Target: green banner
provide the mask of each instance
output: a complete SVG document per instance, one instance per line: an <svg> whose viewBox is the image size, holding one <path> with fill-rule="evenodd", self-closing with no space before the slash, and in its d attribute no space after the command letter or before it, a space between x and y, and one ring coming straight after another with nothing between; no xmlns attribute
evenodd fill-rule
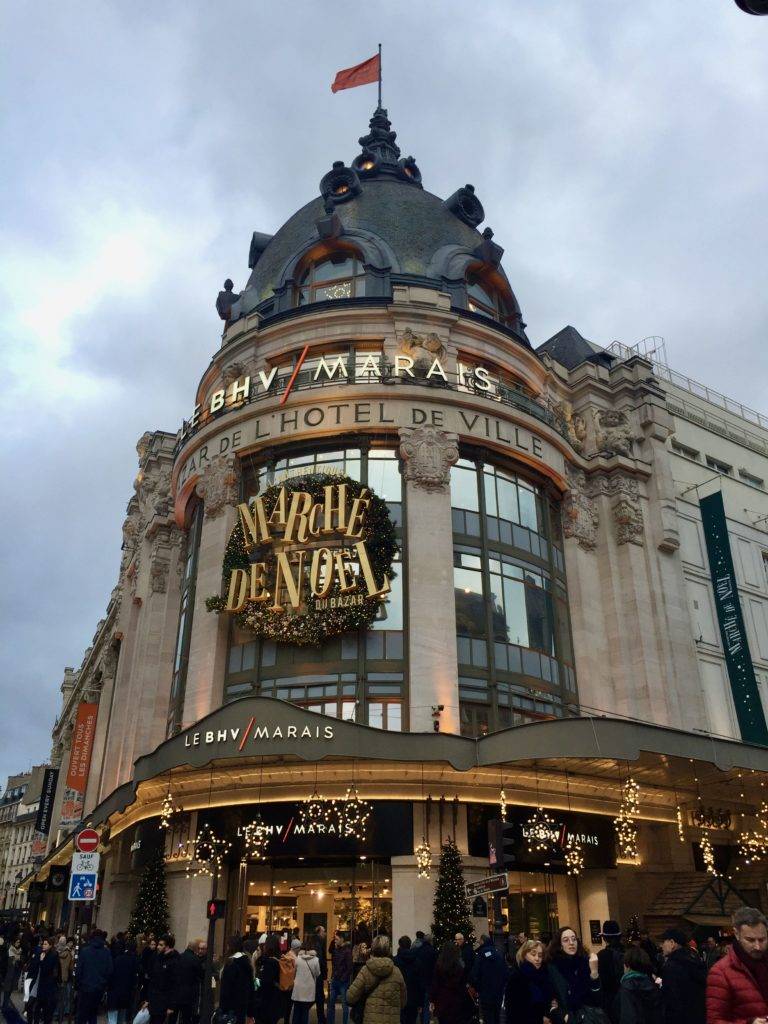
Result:
<svg viewBox="0 0 768 1024"><path fill-rule="evenodd" d="M735 575L722 494L718 492L699 501L718 619L732 693L742 738L745 741L768 746L768 731L750 653Z"/></svg>

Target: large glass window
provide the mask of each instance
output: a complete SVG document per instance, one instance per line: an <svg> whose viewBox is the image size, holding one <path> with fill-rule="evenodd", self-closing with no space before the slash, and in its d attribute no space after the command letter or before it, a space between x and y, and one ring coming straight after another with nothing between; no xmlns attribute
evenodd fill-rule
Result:
<svg viewBox="0 0 768 1024"><path fill-rule="evenodd" d="M358 258L347 253L338 253L311 264L302 275L297 290L297 306L329 300L335 300L363 296L365 292L365 272L363 264Z"/></svg>
<svg viewBox="0 0 768 1024"><path fill-rule="evenodd" d="M278 697L327 714L390 730L405 728L402 710L406 703L407 653L404 604L406 599L405 569L399 560L395 562L391 590L369 630L333 638L318 649L258 640L232 624L225 687L225 701L255 693ZM396 452L388 449L330 448L279 456L271 464L246 468L243 481L243 496L246 500L287 476L336 470L364 483L387 502L402 545L402 484Z"/></svg>
<svg viewBox="0 0 768 1024"><path fill-rule="evenodd" d="M169 705L166 735L170 736L181 730L186 684L186 680L194 605L198 553L203 514L203 505L198 503L193 512L187 536L186 554L181 585L180 613L174 658L172 684Z"/></svg>
<svg viewBox="0 0 768 1024"><path fill-rule="evenodd" d="M500 466L478 464L463 457L451 471L451 487L454 540L454 575L462 732L476 735L528 720L564 715L576 702L576 689L558 508L535 483Z"/></svg>
<svg viewBox="0 0 768 1024"><path fill-rule="evenodd" d="M467 305L469 310L492 319L505 323L510 319L509 303L494 282L475 271L470 271L466 278Z"/></svg>

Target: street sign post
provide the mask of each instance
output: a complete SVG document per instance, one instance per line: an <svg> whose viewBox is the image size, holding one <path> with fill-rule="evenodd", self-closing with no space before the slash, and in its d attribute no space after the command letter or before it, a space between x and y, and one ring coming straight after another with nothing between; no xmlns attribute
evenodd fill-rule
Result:
<svg viewBox="0 0 768 1024"><path fill-rule="evenodd" d="M99 833L94 828L85 828L75 836L74 843L76 850L81 853L93 853L97 850L100 839Z"/></svg>
<svg viewBox="0 0 768 1024"><path fill-rule="evenodd" d="M465 883L465 889L469 897L480 896L484 894L508 890L509 886L508 876L507 872L503 872L474 881Z"/></svg>
<svg viewBox="0 0 768 1024"><path fill-rule="evenodd" d="M68 897L69 901L95 901L100 858L99 853L80 852L73 855L70 875Z"/></svg>

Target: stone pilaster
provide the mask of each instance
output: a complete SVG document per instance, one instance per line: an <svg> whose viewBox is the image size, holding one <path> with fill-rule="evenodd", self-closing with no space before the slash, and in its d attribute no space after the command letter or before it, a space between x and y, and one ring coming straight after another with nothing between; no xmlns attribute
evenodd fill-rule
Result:
<svg viewBox="0 0 768 1024"><path fill-rule="evenodd" d="M222 455L213 459L205 469L197 486L197 493L204 501L204 513L198 555L192 636L188 662L183 719L183 728L196 722L221 704L227 652L228 630L227 617L209 612L206 607L206 598L220 593L223 561L227 543L236 519L236 504L239 492L239 464L236 455Z"/></svg>
<svg viewBox="0 0 768 1024"><path fill-rule="evenodd" d="M431 731L433 727L432 707L444 705L439 718L441 732L459 733L459 714L455 608L453 600L453 556L451 510L449 486L450 468L459 458L456 436L431 427L400 429L400 454L403 461L407 523L407 540L409 629L410 731Z"/></svg>

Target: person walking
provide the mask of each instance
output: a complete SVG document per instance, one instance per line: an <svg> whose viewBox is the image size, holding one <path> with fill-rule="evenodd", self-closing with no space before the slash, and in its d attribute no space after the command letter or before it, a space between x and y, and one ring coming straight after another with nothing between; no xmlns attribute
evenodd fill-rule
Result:
<svg viewBox="0 0 768 1024"><path fill-rule="evenodd" d="M464 966L464 976L465 980L469 980L474 966L475 954L474 948L471 941L467 941L462 932L455 933L455 943L459 951L460 957Z"/></svg>
<svg viewBox="0 0 768 1024"><path fill-rule="evenodd" d="M201 940L195 939L188 944L184 952L180 954L177 964L177 992L178 1024L194 1024L194 1019L200 1003L202 986L204 975L204 962L199 955Z"/></svg>
<svg viewBox="0 0 768 1024"><path fill-rule="evenodd" d="M113 971L107 989L107 1014L108 1024L125 1024L134 1005L139 971L139 962L135 942L129 938L113 946L117 951L114 957Z"/></svg>
<svg viewBox="0 0 768 1024"><path fill-rule="evenodd" d="M256 1018L256 994L254 984L254 976L251 960L242 950L242 937L236 936L230 941L227 958L221 971L219 1003L219 1014L234 1018L235 1024L245 1024L247 1018Z"/></svg>
<svg viewBox="0 0 768 1024"><path fill-rule="evenodd" d="M437 953L431 940L431 936L427 935L422 931L417 931L414 945L416 949L422 976L422 980L424 991L424 998L421 1011L421 1024L430 1024L430 1012L429 995L437 957Z"/></svg>
<svg viewBox="0 0 768 1024"><path fill-rule="evenodd" d="M551 941L547 950L546 958L547 970L555 991L558 1004L562 1013L572 1019L581 1010L587 1007L601 1008L602 1000L602 992L598 969L597 955L593 953L587 956L581 942L574 929L568 926L560 928Z"/></svg>
<svg viewBox="0 0 768 1024"><path fill-rule="evenodd" d="M282 994L280 988L280 936L276 933L270 933L266 938L262 947L262 952L258 962L258 976L259 984L256 1003L256 1019L259 1024L276 1024L282 1013Z"/></svg>
<svg viewBox="0 0 768 1024"><path fill-rule="evenodd" d="M543 966L544 956L544 946L539 940L526 940L520 942L515 955L515 964L509 975L505 991L504 1003L506 1010L507 1020L516 1024L554 1024L554 1020L563 1020L556 1012L558 1007L554 988L548 972Z"/></svg>
<svg viewBox="0 0 768 1024"><path fill-rule="evenodd" d="M308 1024L309 1011L316 998L316 986L317 980L320 976L320 966L314 936L308 933L305 937L297 956L296 963L296 972L292 995L292 1018L293 1024Z"/></svg>
<svg viewBox="0 0 768 1024"><path fill-rule="evenodd" d="M706 1024L729 1024L747 1021L751 1024L768 1024L768 920L757 908L741 907L732 917L734 941L723 958L712 966L706 981Z"/></svg>
<svg viewBox="0 0 768 1024"><path fill-rule="evenodd" d="M475 956L474 964L470 978L470 985L477 992L484 1024L499 1024L502 1002L508 977L508 968L502 955L493 944L489 935L485 934L480 937L480 944Z"/></svg>
<svg viewBox="0 0 768 1024"><path fill-rule="evenodd" d="M619 1015L617 1019L621 1024L663 1024L663 1011L661 991L653 979L653 966L646 952L638 946L631 945L624 953L624 969L617 996L618 1011Z"/></svg>
<svg viewBox="0 0 768 1024"><path fill-rule="evenodd" d="M140 998L142 1002L148 1002L149 987L154 967L154 963L157 953L157 943L154 936L150 934L141 950L139 959L140 963L139 972L139 978Z"/></svg>
<svg viewBox="0 0 768 1024"><path fill-rule="evenodd" d="M58 955L50 938L42 938L40 955L37 962L36 985L36 1000L34 1020L43 1024L51 1024L58 1000L58 990L60 975Z"/></svg>
<svg viewBox="0 0 768 1024"><path fill-rule="evenodd" d="M437 1017L439 1024L469 1024L475 1015L475 1004L467 989L464 975L465 969L458 946L454 943L448 942L441 949L436 962L430 989L430 1003Z"/></svg>
<svg viewBox="0 0 768 1024"><path fill-rule="evenodd" d="M75 988L77 992L77 1024L96 1024L98 1009L103 998L113 971L113 962L111 954L105 943L105 933L95 930L88 943L80 949L75 970Z"/></svg>
<svg viewBox="0 0 768 1024"><path fill-rule="evenodd" d="M11 1005L11 993L16 990L21 970L21 962L22 954L21 941L18 937L8 944L8 955L6 971L0 980L2 984L2 1011L5 1012Z"/></svg>
<svg viewBox="0 0 768 1024"><path fill-rule="evenodd" d="M348 1024L349 1008L347 1001L347 993L352 977L352 945L337 929L332 943L331 954L331 975L329 989L327 1017L330 1024L335 1024L335 1013L336 1001L340 999L342 1007L343 1024Z"/></svg>
<svg viewBox="0 0 768 1024"><path fill-rule="evenodd" d="M425 985L422 964L419 958L419 950L412 947L410 936L402 936L398 941L398 951L393 961L403 976L406 986L406 1004L402 1009L400 1019L402 1024L416 1024L417 1017L423 1008L425 997Z"/></svg>
<svg viewBox="0 0 768 1024"><path fill-rule="evenodd" d="M350 986L347 993L347 1001L352 1006L363 1002L363 1014L361 1024L400 1024L400 1013L407 1000L406 986L401 972L392 960L390 940L387 936L379 935L373 939L370 957Z"/></svg>
<svg viewBox="0 0 768 1024"><path fill-rule="evenodd" d="M624 972L624 955L626 950L622 940L622 931L618 923L613 920L608 920L603 923L601 937L606 945L597 953L598 971L603 993L603 1006L613 1024L619 1024L619 991Z"/></svg>
<svg viewBox="0 0 768 1024"><path fill-rule="evenodd" d="M326 931L323 926L317 926L315 933L315 947L318 957L320 969L320 974L316 982L316 997L315 1001L317 1014L317 1024L326 1024L325 993L325 982L327 978L327 944Z"/></svg>
<svg viewBox="0 0 768 1024"><path fill-rule="evenodd" d="M71 1018L72 1010L72 979L75 959L74 952L74 940L68 939L62 932L58 939L56 950L59 960L59 970L60 976L56 1014L58 1024L63 1024L64 1017Z"/></svg>
<svg viewBox="0 0 768 1024"><path fill-rule="evenodd" d="M662 935L662 949L664 956L664 961L660 969L660 975L662 979L662 999L665 1024L705 1024L705 1007L706 967L696 952L689 947L687 935L679 929L669 928Z"/></svg>
<svg viewBox="0 0 768 1024"><path fill-rule="evenodd" d="M158 938L156 953L153 963L151 977L148 988L148 1007L152 1024L163 1024L176 1011L178 991L177 987L179 954L175 947L175 939L173 935L167 934Z"/></svg>

